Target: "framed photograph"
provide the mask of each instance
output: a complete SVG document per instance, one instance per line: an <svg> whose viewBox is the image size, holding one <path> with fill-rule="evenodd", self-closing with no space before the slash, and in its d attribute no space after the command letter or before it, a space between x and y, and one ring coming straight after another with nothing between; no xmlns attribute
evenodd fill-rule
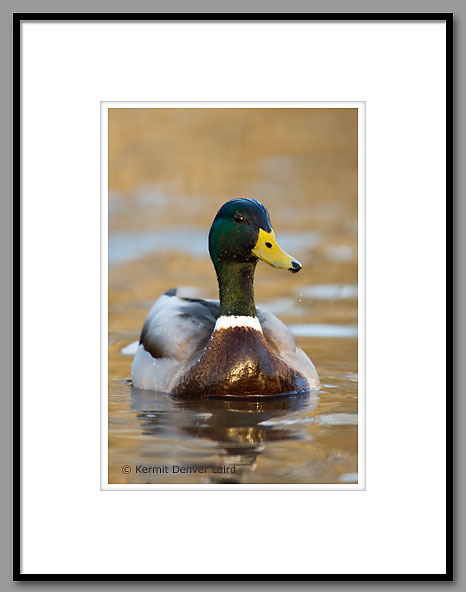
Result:
<svg viewBox="0 0 466 592"><path fill-rule="evenodd" d="M92 15L16 14L14 18L14 128L16 248L22 259L16 280L17 388L15 395L15 579L133 580L284 579L298 575L304 580L451 579L451 406L446 334L447 236L452 200L452 14L165 15L111 14L103 20ZM254 552L231 562L245 538L256 540ZM276 543L291 542L276 562Z"/></svg>
<svg viewBox="0 0 466 592"><path fill-rule="evenodd" d="M358 266L358 211L364 212L364 182L364 115L364 103L206 103L102 103L102 157L108 178L103 174L103 237L108 227L108 247L103 243L103 268L102 307L108 302L108 326L103 326L102 359L108 358L108 381L104 380L102 407L108 402L108 414L102 414L102 489L236 488L364 489L364 389L358 389L358 280L364 285L364 257ZM359 349L363 369L364 334Z"/></svg>

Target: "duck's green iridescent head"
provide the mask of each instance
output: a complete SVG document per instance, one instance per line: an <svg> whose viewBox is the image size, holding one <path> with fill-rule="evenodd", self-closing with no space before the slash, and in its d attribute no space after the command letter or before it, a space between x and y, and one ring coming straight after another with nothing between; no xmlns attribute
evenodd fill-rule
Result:
<svg viewBox="0 0 466 592"><path fill-rule="evenodd" d="M272 266L277 268L288 269L293 272L298 272L301 268L301 264L294 258L283 251L277 244L268 213L266 209L260 202L245 198L231 200L224 204L217 213L209 233L209 251L215 266L224 263L255 263L260 259Z"/></svg>

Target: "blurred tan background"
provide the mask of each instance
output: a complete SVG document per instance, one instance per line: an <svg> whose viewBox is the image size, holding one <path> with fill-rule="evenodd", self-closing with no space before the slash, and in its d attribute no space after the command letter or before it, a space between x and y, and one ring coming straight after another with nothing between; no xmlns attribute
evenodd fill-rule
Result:
<svg viewBox="0 0 466 592"><path fill-rule="evenodd" d="M204 223L203 209L209 211L209 221L224 201L237 196L250 196L264 202L275 217L280 217L280 222L306 229L310 224L317 229L328 228L332 223L353 222L357 215L357 109L109 109L109 188L131 200L144 184L154 184L167 195L175 197L172 207L188 216L191 222ZM309 214L303 217L301 209L304 204ZM166 211L157 213L164 219Z"/></svg>

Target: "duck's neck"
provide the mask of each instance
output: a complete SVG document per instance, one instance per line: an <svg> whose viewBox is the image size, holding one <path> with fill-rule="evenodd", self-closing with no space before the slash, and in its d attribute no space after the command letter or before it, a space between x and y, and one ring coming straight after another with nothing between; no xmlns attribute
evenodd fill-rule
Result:
<svg viewBox="0 0 466 592"><path fill-rule="evenodd" d="M220 312L221 316L245 316L256 317L256 312L254 297L254 290L253 285L255 268L257 260L246 262L221 261L214 261L219 286L220 308Z"/></svg>

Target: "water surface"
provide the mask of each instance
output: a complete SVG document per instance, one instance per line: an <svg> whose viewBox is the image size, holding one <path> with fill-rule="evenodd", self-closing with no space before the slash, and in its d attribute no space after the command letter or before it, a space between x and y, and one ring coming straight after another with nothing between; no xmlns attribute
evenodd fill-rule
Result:
<svg viewBox="0 0 466 592"><path fill-rule="evenodd" d="M297 233L285 248L308 262L299 274L290 274L284 270L274 270L259 262L255 285L258 305L282 318L295 334L300 345L313 361L319 373L322 387L306 396L282 398L265 401L231 401L219 400L195 401L177 400L165 394L138 390L131 386L130 371L134 350L131 344L137 340L145 317L154 300L168 288L178 286L183 296L217 298L217 287L213 268L207 253L207 227L188 231L184 228L154 229L143 232L134 241L132 233L116 232L109 246L109 482L117 483L356 483L357 479L358 372L357 363L357 285L353 283L323 283L315 280L328 277L333 265L341 274L341 266L354 266L354 262L336 263L326 256L325 239L316 239L314 234ZM137 473L135 467L159 467L167 473ZM286 243L287 233L282 233L277 229L279 243ZM132 472L124 473L122 468L130 466Z"/></svg>

